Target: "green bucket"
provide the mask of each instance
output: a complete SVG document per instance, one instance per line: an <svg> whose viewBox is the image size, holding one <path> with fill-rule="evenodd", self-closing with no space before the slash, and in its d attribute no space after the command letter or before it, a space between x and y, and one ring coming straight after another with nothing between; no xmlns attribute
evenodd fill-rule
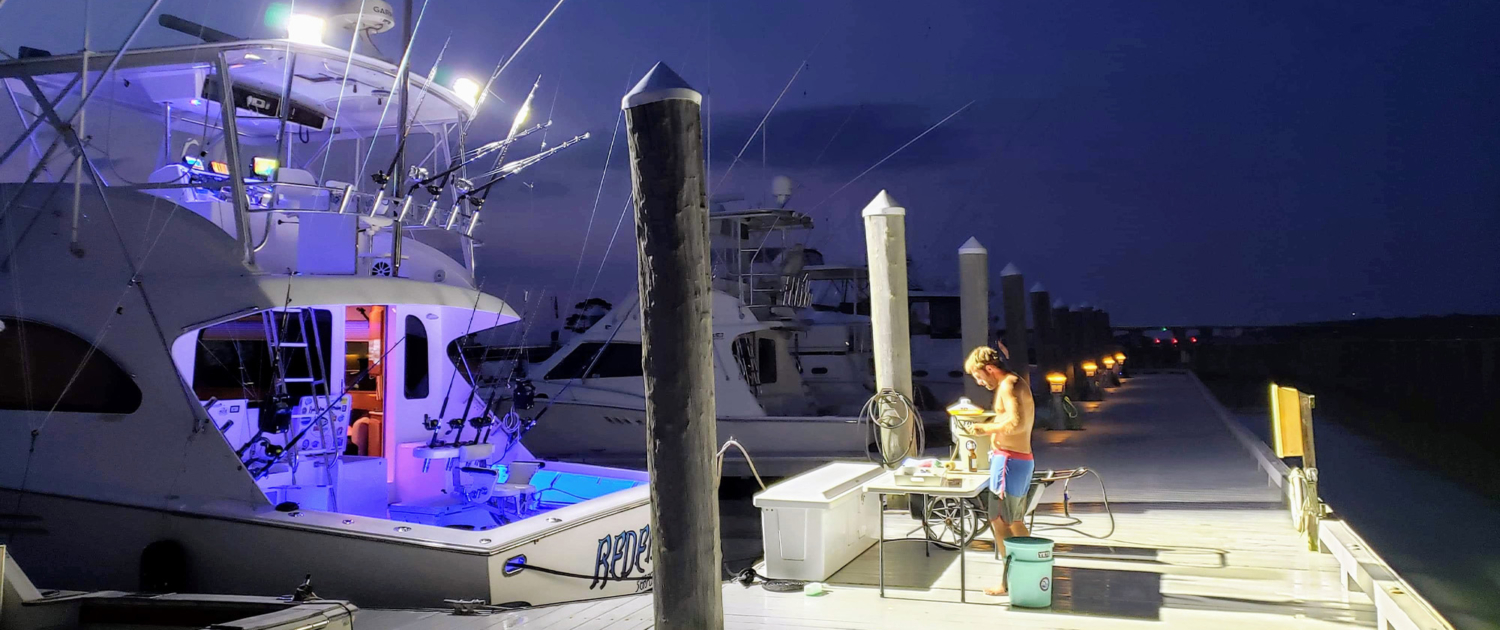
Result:
<svg viewBox="0 0 1500 630"><path fill-rule="evenodd" d="M1012 606L1032 608L1045 608L1051 606L1053 555L1054 540L1035 537L1013 537L1005 540L1006 558L1006 579Z"/></svg>

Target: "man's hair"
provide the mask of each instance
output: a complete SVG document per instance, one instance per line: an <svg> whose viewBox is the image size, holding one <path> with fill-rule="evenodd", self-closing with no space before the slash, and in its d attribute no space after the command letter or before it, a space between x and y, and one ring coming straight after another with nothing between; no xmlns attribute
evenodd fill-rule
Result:
<svg viewBox="0 0 1500 630"><path fill-rule="evenodd" d="M1010 371L1006 365L1002 356L996 349L988 346L982 346L972 349L964 363L964 371L968 374L973 374L985 366L993 366L1005 372Z"/></svg>

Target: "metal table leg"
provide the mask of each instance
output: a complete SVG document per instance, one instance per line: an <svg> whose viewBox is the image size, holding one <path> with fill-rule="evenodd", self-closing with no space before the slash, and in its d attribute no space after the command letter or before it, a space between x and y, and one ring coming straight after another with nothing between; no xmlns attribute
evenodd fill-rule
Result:
<svg viewBox="0 0 1500 630"><path fill-rule="evenodd" d="M882 492L879 496L880 510L878 516L880 522L879 527L879 535L877 545L878 550L879 582L879 594L881 598L885 597L884 580L884 559L883 546L885 541L884 534L884 514L886 507L886 495Z"/></svg>
<svg viewBox="0 0 1500 630"><path fill-rule="evenodd" d="M966 586L966 552L967 542L961 542L959 547L960 559L960 585L961 603L966 603L966 595L967 591Z"/></svg>

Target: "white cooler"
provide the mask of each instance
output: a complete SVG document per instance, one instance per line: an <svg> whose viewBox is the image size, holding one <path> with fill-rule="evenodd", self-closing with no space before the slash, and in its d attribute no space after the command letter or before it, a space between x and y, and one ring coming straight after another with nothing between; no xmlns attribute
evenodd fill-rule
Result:
<svg viewBox="0 0 1500 630"><path fill-rule="evenodd" d="M882 473L878 465L861 462L835 462L782 481L755 495L753 504L761 510L764 552L766 560L765 574L768 578L824 581L876 542L881 514L877 495L863 492L864 484Z"/></svg>

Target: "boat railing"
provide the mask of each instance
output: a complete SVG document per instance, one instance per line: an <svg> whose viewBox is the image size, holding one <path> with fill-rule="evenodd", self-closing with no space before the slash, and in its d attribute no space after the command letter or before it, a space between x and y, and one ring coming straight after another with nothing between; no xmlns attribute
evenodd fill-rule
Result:
<svg viewBox="0 0 1500 630"><path fill-rule="evenodd" d="M313 184L285 182L246 183L248 213L328 214L351 215L398 223L407 230L444 230L470 239L477 224L478 212L465 203L445 204L435 198L418 204L417 195L409 195L401 199L393 199L382 193L373 194L356 191L350 185L343 188ZM234 197L228 181L219 186L202 182L178 182L135 185L121 187L143 191L190 190L207 191L227 203Z"/></svg>

